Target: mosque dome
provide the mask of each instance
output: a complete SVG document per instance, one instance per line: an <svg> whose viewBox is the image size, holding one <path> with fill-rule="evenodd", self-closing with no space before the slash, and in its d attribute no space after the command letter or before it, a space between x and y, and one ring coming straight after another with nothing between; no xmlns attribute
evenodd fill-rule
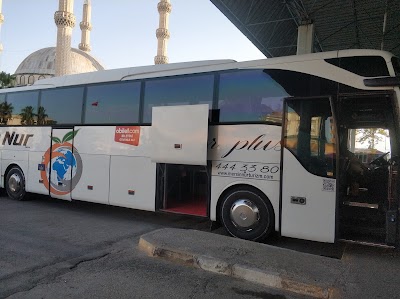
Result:
<svg viewBox="0 0 400 299"><path fill-rule="evenodd" d="M55 76L55 59L56 47L48 47L35 51L24 59L15 71L16 81L17 85L33 84L36 80ZM88 53L75 48L71 48L72 54L72 65L71 74L74 74L104 70L104 67L93 57Z"/></svg>

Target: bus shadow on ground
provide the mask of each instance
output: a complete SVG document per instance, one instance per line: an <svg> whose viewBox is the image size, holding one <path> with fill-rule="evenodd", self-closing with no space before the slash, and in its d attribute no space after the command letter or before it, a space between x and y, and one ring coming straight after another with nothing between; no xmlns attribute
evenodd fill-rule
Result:
<svg viewBox="0 0 400 299"><path fill-rule="evenodd" d="M95 203L79 201L67 201L53 198L43 195L31 194L28 201L24 202L24 205L42 207L49 209L55 212L69 211L80 214L84 217L88 216L105 218L111 221L141 221L162 226L187 229L193 229L226 236L230 236L224 227L210 221L204 218L170 213L160 212L156 213ZM311 254L323 256L338 259L342 257L346 244L342 243L330 244L283 237L279 237L277 233L273 233L267 240L263 242L264 244ZM5 200L11 200L5 193L3 189L0 194Z"/></svg>
<svg viewBox="0 0 400 299"><path fill-rule="evenodd" d="M156 224L163 226L167 226L179 228L196 229L205 231L210 230L211 225L211 221L205 218L171 213L145 211L96 203L80 201L75 200L71 201L57 199L44 195L30 194L29 199L24 202L24 205L42 207L49 209L55 212L70 211L76 214L80 214L84 217L98 217L110 220L129 221L141 221ZM3 189L0 196L7 200L13 201L9 199Z"/></svg>

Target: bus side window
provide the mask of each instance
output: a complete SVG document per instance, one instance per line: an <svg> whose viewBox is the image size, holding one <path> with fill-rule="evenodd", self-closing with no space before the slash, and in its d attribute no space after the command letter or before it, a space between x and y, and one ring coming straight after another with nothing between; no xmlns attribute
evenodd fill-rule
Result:
<svg viewBox="0 0 400 299"><path fill-rule="evenodd" d="M6 103L8 111L7 112L7 125L36 125L37 121L38 102L39 92L37 91L29 91L27 92L20 92L12 93L8 94Z"/></svg>
<svg viewBox="0 0 400 299"><path fill-rule="evenodd" d="M67 124L81 124L82 115L83 97L84 87L69 87L67 88L60 88L45 90L42 92L41 101L41 106L43 122L41 125Z"/></svg>
<svg viewBox="0 0 400 299"><path fill-rule="evenodd" d="M139 112L140 94L141 82L131 82L120 82L116 83L100 84L88 86L87 90L85 114L85 124L116 124L139 123Z"/></svg>
<svg viewBox="0 0 400 299"><path fill-rule="evenodd" d="M267 121L280 124L282 122L283 102L283 98L288 97L288 93L276 82L267 74L261 70L247 70L240 71L221 73L220 77L218 107L220 110L220 122L226 122Z"/></svg>
<svg viewBox="0 0 400 299"><path fill-rule="evenodd" d="M208 104L210 109L212 109L214 79L214 75L205 75L181 76L178 77L157 79L146 81L144 105L143 112L143 123L151 123L152 111L152 107L159 106L191 105L194 104Z"/></svg>
<svg viewBox="0 0 400 299"><path fill-rule="evenodd" d="M6 102L6 94L4 93L2 94L0 94L0 125L7 125L8 119L11 118L11 114L8 113L9 108L8 107L7 109L8 105Z"/></svg>

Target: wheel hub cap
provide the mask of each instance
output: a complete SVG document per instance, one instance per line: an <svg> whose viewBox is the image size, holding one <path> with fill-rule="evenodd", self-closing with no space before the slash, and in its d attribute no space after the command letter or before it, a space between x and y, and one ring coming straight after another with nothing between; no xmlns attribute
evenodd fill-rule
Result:
<svg viewBox="0 0 400 299"><path fill-rule="evenodd" d="M256 205L252 201L244 199L240 199L235 202L232 206L230 213L231 219L234 225L239 228L246 229L250 229L258 222L259 218L259 211Z"/></svg>
<svg viewBox="0 0 400 299"><path fill-rule="evenodd" d="M21 187L21 178L16 174L11 175L11 176L9 180L9 189L13 192L19 193L18 192L20 191Z"/></svg>

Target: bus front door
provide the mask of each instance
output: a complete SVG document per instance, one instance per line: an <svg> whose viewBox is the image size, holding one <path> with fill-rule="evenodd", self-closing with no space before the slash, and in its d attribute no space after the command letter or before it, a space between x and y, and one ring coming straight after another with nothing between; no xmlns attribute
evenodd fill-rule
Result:
<svg viewBox="0 0 400 299"><path fill-rule="evenodd" d="M367 93L353 94L341 94L338 99L338 129L340 154L339 175L338 233L337 237L342 240L346 240L364 243L384 245L399 245L399 201L398 197L400 184L398 177L399 169L398 122L396 114L397 110L395 94L385 91L376 91Z"/></svg>
<svg viewBox="0 0 400 299"><path fill-rule="evenodd" d="M283 139L281 169L281 215L280 232L282 236L325 242L335 242L336 216L336 131L331 108L331 99L327 98L293 98L285 100L285 115L283 129Z"/></svg>
<svg viewBox="0 0 400 299"><path fill-rule="evenodd" d="M81 161L74 155L73 140L76 132L72 126L71 128L53 129L51 139L51 146L49 168L49 189L51 197L67 200L71 201L71 191L73 188L74 178L77 174L77 170L81 170L78 164Z"/></svg>

